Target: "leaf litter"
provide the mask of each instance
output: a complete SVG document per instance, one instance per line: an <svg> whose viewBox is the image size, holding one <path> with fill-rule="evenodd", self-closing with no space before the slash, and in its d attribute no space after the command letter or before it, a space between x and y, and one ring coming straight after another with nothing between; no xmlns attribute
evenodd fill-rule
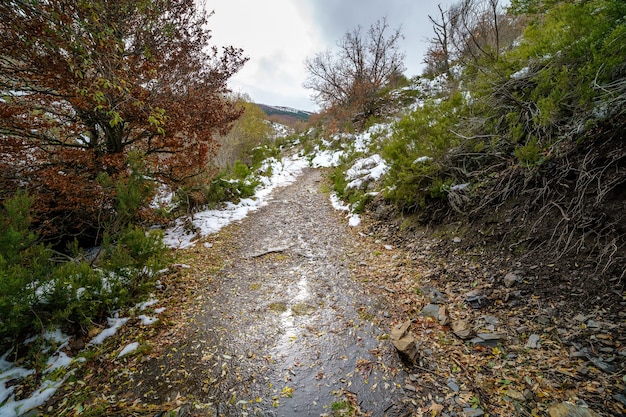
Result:
<svg viewBox="0 0 626 417"><path fill-rule="evenodd" d="M41 411L53 415L80 415L83 410L100 408L110 415L153 415L186 407L194 415L412 415L421 416L456 415L546 416L562 404L586 405L599 412L624 413L624 314L616 321L613 310L599 306L559 317L554 303L528 290L534 282L527 272L554 271L555 265L528 265L510 288L499 284L494 278L512 272L503 265L516 264L512 258L462 253L458 241L425 236L405 242L370 220L358 228L341 227L341 214L333 213L326 196L324 205L317 192L320 180L315 171L306 171L301 182L278 193L270 204L239 224L205 238L207 244L180 251L180 262L189 268L174 268L156 297L166 309L153 327L125 327L75 370L72 378ZM408 320L419 342L419 356L414 363L400 360L388 337L392 327ZM138 349L118 359L121 348L138 339ZM441 306L434 315L419 314L430 304ZM305 315L292 310L298 303L307 307ZM345 403L349 414L332 414ZM286 219L296 216L295 224ZM250 256L265 251L261 257Z"/></svg>

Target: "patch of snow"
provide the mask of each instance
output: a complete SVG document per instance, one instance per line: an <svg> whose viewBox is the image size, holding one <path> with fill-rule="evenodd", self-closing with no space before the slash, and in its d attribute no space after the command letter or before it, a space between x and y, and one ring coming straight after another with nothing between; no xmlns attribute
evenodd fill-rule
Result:
<svg viewBox="0 0 626 417"><path fill-rule="evenodd" d="M144 315L139 315L138 318L139 319L141 320L141 324L144 326L149 326L155 323L160 319L152 317L151 317Z"/></svg>
<svg viewBox="0 0 626 417"><path fill-rule="evenodd" d="M162 208L172 207L172 203L174 195L170 187L165 184L161 184L159 187L157 192L150 204L150 207L155 209Z"/></svg>
<svg viewBox="0 0 626 417"><path fill-rule="evenodd" d="M332 205L335 210L344 211L349 211L351 206L342 204L342 201L340 200L335 192L334 192L330 194L330 200Z"/></svg>
<svg viewBox="0 0 626 417"><path fill-rule="evenodd" d="M63 352L59 351L48 358L47 364L46 368L45 373L49 373L57 369L62 368L67 368L71 363L73 359L68 356Z"/></svg>
<svg viewBox="0 0 626 417"><path fill-rule="evenodd" d="M349 220L349 226L356 227L360 225L361 221L361 219L359 215L354 213L350 215Z"/></svg>
<svg viewBox="0 0 626 417"><path fill-rule="evenodd" d="M413 163L413 164L417 164L424 163L430 160L432 160L432 158L428 156L424 156L417 158Z"/></svg>
<svg viewBox="0 0 626 417"><path fill-rule="evenodd" d="M165 307L160 307L162 308L157 308L154 310L155 314L159 314L163 313L166 309Z"/></svg>
<svg viewBox="0 0 626 417"><path fill-rule="evenodd" d="M513 79L520 79L528 75L530 71L530 68L528 67L524 67L518 71L512 74L511 74L510 78Z"/></svg>
<svg viewBox="0 0 626 417"><path fill-rule="evenodd" d="M389 168L386 164L381 156L376 154L366 158L357 160L354 164L346 173L346 178L352 181L345 186L348 188L359 188L364 182L376 181L382 177L387 172Z"/></svg>
<svg viewBox="0 0 626 417"><path fill-rule="evenodd" d="M56 391L64 383L65 377L55 381L48 379L44 379L41 384L29 397L16 401L13 396L16 386L13 381L25 378L35 373L35 370L31 370L20 367L16 367L13 363L6 361L10 351L0 357L0 405L0 417L15 417L23 415L29 411L44 404ZM58 330L44 332L42 338L48 341L56 343L61 345L57 349L48 359L44 374L49 374L58 369L67 367L73 362L71 358L61 351L69 341L69 337ZM43 348L44 352L48 348ZM11 386L7 387L10 382Z"/></svg>
<svg viewBox="0 0 626 417"><path fill-rule="evenodd" d="M129 318L107 318L108 323L109 327L93 338L87 345L99 345L103 343L106 338L113 336L118 332L116 331L127 322Z"/></svg>
<svg viewBox="0 0 626 417"><path fill-rule="evenodd" d="M15 417L24 415L27 412L42 405L51 398L64 381L64 379L56 381L47 380L43 381L40 387L32 393L30 397L16 401L11 396L7 402L0 407L0 417ZM3 394L0 392L0 399ZM0 390L2 390L2 386L0 386Z"/></svg>
<svg viewBox="0 0 626 417"><path fill-rule="evenodd" d="M345 152L340 150L341 151L336 151L324 150L317 153L311 162L311 166L315 168L328 167L335 167L339 165L340 159L344 156Z"/></svg>
<svg viewBox="0 0 626 417"><path fill-rule="evenodd" d="M80 299L86 290L86 288L85 287L81 287L76 290L76 299L79 300L81 300Z"/></svg>
<svg viewBox="0 0 626 417"><path fill-rule="evenodd" d="M466 188L471 184L468 183L463 183L465 184L460 184L451 186L450 189L452 191L458 191L462 190Z"/></svg>
<svg viewBox="0 0 626 417"><path fill-rule="evenodd" d="M139 347L139 343L138 342L134 342L125 346L122 350L118 355L117 357L119 358L131 353L135 351Z"/></svg>
<svg viewBox="0 0 626 417"><path fill-rule="evenodd" d="M146 301L138 304L136 306L140 311L144 311L147 308L152 306L158 303L158 300L153 298L150 299Z"/></svg>
<svg viewBox="0 0 626 417"><path fill-rule="evenodd" d="M350 205L344 205L341 200L337 197L336 193L332 192L330 196L330 200L332 205L334 209L341 211L348 211L347 217L349 226L355 227L360 225L361 219L359 215L351 212L351 208Z"/></svg>
<svg viewBox="0 0 626 417"><path fill-rule="evenodd" d="M309 165L307 159L300 157L287 157L279 161L271 161L272 174L271 178L261 177L261 184L252 198L243 199L237 204L227 203L225 208L220 210L208 210L194 214L191 222L197 233L188 233L189 228L185 227L186 219L179 219L173 227L165 231L163 242L169 247L182 249L194 246L197 239L217 232L226 226L234 222L239 221L246 217L248 213L266 205L272 192L275 188L285 186L294 182L304 169Z"/></svg>

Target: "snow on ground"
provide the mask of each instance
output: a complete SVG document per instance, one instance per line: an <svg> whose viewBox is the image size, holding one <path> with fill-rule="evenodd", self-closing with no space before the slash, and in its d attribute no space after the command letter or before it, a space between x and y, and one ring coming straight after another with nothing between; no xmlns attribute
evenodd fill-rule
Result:
<svg viewBox="0 0 626 417"><path fill-rule="evenodd" d="M346 211L349 213L345 216L348 218L348 225L355 227L361 224L361 220L359 215L351 211L351 206L344 204L338 197L334 192L330 194L330 199L332 206L337 210L342 211Z"/></svg>
<svg viewBox="0 0 626 417"><path fill-rule="evenodd" d="M217 232L227 225L245 218L249 212L256 210L267 204L271 193L275 188L285 186L293 183L305 167L309 166L309 162L304 157L285 157L281 161L273 160L267 162L272 169L272 177L261 177L261 184L252 198L243 199L237 204L227 203L225 208L220 210L208 210L194 214L191 220L194 231L190 233L187 219L179 219L174 226L165 231L163 243L173 248L188 248L194 246L197 239Z"/></svg>
<svg viewBox="0 0 626 417"><path fill-rule="evenodd" d="M16 366L12 362L6 361L11 351L6 352L0 359L0 405L0 417L17 417L43 404L55 393L59 386L64 382L65 378L60 378L55 381L51 379L46 379L52 372L58 369L68 367L73 360L60 350L65 348L69 340L68 336L62 334L60 330L44 332L43 339L50 343L59 345L54 353L49 357L44 372L44 379L39 387L27 398L19 400L15 400L14 393L16 386L13 381L25 378L35 373L35 371ZM40 337L29 339L31 343Z"/></svg>
<svg viewBox="0 0 626 417"><path fill-rule="evenodd" d="M22 368L7 360L11 351L5 353L0 359L0 409L0 417L15 417L23 415L29 411L42 405L49 399L64 382L69 373L64 377L54 380L49 378L53 371L68 368L75 360L62 351L69 344L70 337L64 334L59 330L45 332L43 337L49 344L53 344L57 348L49 357L44 372L44 378L40 386L27 398L19 400L14 400L14 392L17 386L15 382L34 374L34 370ZM119 329L128 322L129 318L121 318L117 316L107 319L109 326L91 340L88 345L98 345L103 343L105 339L116 334ZM117 356L122 357L136 350L139 346L138 341L128 344ZM153 324L158 318L141 315L137 317L144 326ZM155 305L159 300L151 299L135 307L142 311L151 306ZM26 344L36 342L41 336L37 336L27 340ZM155 308L154 313L158 315L163 312L166 308ZM43 349L44 354L49 350Z"/></svg>
<svg viewBox="0 0 626 417"><path fill-rule="evenodd" d="M135 351L139 347L139 343L137 342L132 342L124 347L120 353L118 354L118 358L121 357L122 357Z"/></svg>
<svg viewBox="0 0 626 417"><path fill-rule="evenodd" d="M346 171L346 178L351 181L347 184L346 188L352 188L357 189L361 187L364 183L378 180L387 172L389 168L380 155L375 154L366 158L357 159L351 168Z"/></svg>
<svg viewBox="0 0 626 417"><path fill-rule="evenodd" d="M140 320L142 325L145 326L149 326L157 322L158 320L158 318L144 315L139 315L137 318Z"/></svg>
<svg viewBox="0 0 626 417"><path fill-rule="evenodd" d="M107 318L108 323L109 327L101 332L90 341L87 345L99 345L103 343L105 339L115 335L118 329L122 327L128 320L128 318L121 318L116 317L112 318Z"/></svg>

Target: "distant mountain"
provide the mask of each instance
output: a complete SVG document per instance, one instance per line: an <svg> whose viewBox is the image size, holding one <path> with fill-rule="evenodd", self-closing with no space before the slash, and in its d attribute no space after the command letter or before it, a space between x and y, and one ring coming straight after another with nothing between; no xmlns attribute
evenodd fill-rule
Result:
<svg viewBox="0 0 626 417"><path fill-rule="evenodd" d="M267 116L278 116L278 118L283 118L288 120L299 121L297 120L306 122L310 117L313 113L308 111L300 110L288 107L280 106L273 106L262 104L256 104L265 112Z"/></svg>

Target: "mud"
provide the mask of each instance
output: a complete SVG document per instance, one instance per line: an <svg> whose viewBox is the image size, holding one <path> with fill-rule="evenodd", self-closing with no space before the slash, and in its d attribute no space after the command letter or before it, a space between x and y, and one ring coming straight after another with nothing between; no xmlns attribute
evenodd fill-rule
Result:
<svg viewBox="0 0 626 417"><path fill-rule="evenodd" d="M140 373L131 375L137 382L133 389L144 401L156 403L180 398L191 399L208 415L233 416L249 415L270 416L308 416L333 415L331 410L351 400L355 408L374 416L401 416L410 412L409 395L403 389L407 376L385 329L377 328L372 319L385 313L385 301L369 294L354 278L360 259L358 243L342 216L332 209L327 194L321 193L321 172L312 169L305 171L296 183L276 191L271 202L242 221L219 247L198 246L201 251L223 250L226 261L222 268L206 277L206 287L194 294L200 309L188 319L189 325L186 334L177 345L167 348L166 353L145 363Z"/></svg>

